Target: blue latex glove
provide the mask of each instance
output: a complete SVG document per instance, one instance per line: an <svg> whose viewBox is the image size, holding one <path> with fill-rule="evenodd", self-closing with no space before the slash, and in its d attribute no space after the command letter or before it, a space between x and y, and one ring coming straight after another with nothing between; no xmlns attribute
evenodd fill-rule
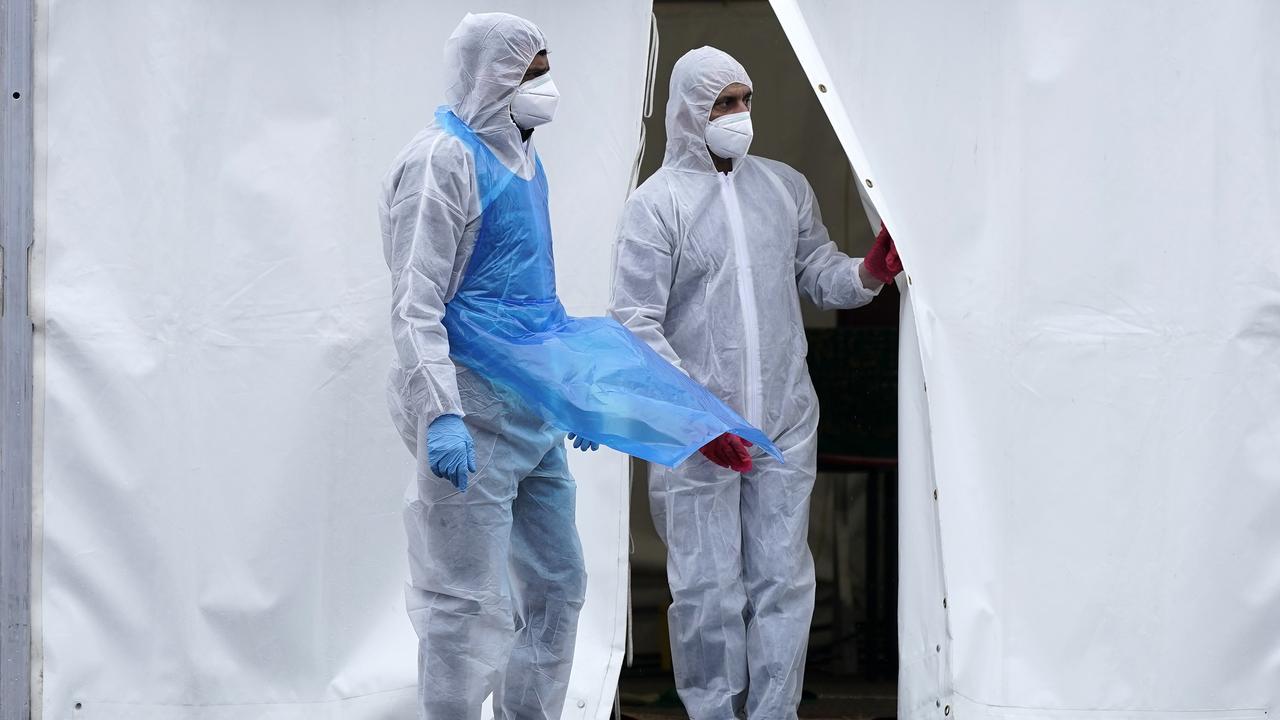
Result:
<svg viewBox="0 0 1280 720"><path fill-rule="evenodd" d="M438 477L449 480L459 491L466 491L468 484L468 474L476 472L476 462L474 442L462 419L456 415L442 415L432 422L427 431L427 450L431 471Z"/></svg>
<svg viewBox="0 0 1280 720"><path fill-rule="evenodd" d="M599 443L591 441L574 433L569 433L567 437L573 441L573 447L582 451L582 452L597 451L599 447Z"/></svg>

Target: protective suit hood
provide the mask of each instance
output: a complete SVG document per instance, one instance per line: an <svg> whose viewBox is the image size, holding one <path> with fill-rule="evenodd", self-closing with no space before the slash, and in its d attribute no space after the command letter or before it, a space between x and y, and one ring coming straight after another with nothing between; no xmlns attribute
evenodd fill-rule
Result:
<svg viewBox="0 0 1280 720"><path fill-rule="evenodd" d="M672 72L666 118L667 141L663 165L674 169L710 173L717 172L707 149L704 133L708 117L719 93L730 84L740 83L752 88L752 81L741 64L725 52L709 46L705 46L689 51L677 61Z"/></svg>
<svg viewBox="0 0 1280 720"><path fill-rule="evenodd" d="M521 135L510 115L510 102L528 67L538 52L547 49L546 37L533 23L514 15L503 13L466 14L449 38L444 50L445 93L446 101L455 114L465 123L508 165L524 155Z"/></svg>

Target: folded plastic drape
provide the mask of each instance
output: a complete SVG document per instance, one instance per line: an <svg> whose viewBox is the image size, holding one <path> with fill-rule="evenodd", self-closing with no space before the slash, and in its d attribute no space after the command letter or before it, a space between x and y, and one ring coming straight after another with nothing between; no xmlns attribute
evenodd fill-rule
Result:
<svg viewBox="0 0 1280 720"><path fill-rule="evenodd" d="M465 143L475 159L477 180L483 200L481 227L460 288L447 307L444 323L449 332L451 357L518 396L550 424L637 457L668 466L676 466L716 436L732 431L780 460L781 454L768 438L712 394L685 375L609 317L575 318L567 315L557 295L547 198L548 184L541 164L529 181L515 176L464 123L445 107L435 114L442 127Z"/></svg>
<svg viewBox="0 0 1280 720"><path fill-rule="evenodd" d="M910 280L904 318L901 387L901 718L1260 718L1280 710L1280 431L1280 42L1280 5L1270 2L979 2L774 0L775 8L870 195L898 241Z"/></svg>
<svg viewBox="0 0 1280 720"><path fill-rule="evenodd" d="M403 606L406 569L402 495L414 468L386 413L385 378L392 350L388 324L389 283L376 223L379 181L402 145L427 123L445 96L441 58L447 35L474 3L461 1L350 3L87 2L40 2L39 98L37 260L43 262L38 379L43 556L39 562L43 717L104 720L399 720L415 716L415 636ZM538 145L550 176L556 244L575 276L560 292L570 312L602 314L608 298L609 242L628 188L639 140L651 4L511 0L488 5L535 20L547 35L563 99L555 122L538 130ZM625 638L627 518L625 457L602 451L573 458L589 582L564 717L608 718Z"/></svg>

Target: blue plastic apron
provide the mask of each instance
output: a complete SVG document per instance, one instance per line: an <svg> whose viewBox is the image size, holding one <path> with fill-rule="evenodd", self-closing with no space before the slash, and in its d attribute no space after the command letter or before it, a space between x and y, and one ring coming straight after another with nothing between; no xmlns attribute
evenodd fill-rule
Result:
<svg viewBox="0 0 1280 720"><path fill-rule="evenodd" d="M690 379L614 320L606 318L575 318L567 315L556 294L547 183L540 159L533 179L524 180L504 166L471 129L445 107L435 114L442 127L465 143L474 156L482 213L475 247L456 295L446 306L444 324L448 332L452 359L515 394L548 424L637 457L673 468L725 431L739 435L780 460L781 454L765 435L695 381Z"/></svg>

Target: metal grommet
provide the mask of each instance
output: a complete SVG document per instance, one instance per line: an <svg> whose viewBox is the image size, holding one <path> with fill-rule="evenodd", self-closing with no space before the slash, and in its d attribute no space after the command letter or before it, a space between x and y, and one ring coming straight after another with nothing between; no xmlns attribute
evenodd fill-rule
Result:
<svg viewBox="0 0 1280 720"><path fill-rule="evenodd" d="M873 181L869 178L865 180L865 183L868 188L872 188L873 186Z"/></svg>
<svg viewBox="0 0 1280 720"><path fill-rule="evenodd" d="M944 715L949 716L950 714L951 709L949 705L947 705L944 709Z"/></svg>
<svg viewBox="0 0 1280 720"><path fill-rule="evenodd" d="M827 87L825 84L819 83L817 87L819 91L819 92L826 93L827 91Z"/></svg>

